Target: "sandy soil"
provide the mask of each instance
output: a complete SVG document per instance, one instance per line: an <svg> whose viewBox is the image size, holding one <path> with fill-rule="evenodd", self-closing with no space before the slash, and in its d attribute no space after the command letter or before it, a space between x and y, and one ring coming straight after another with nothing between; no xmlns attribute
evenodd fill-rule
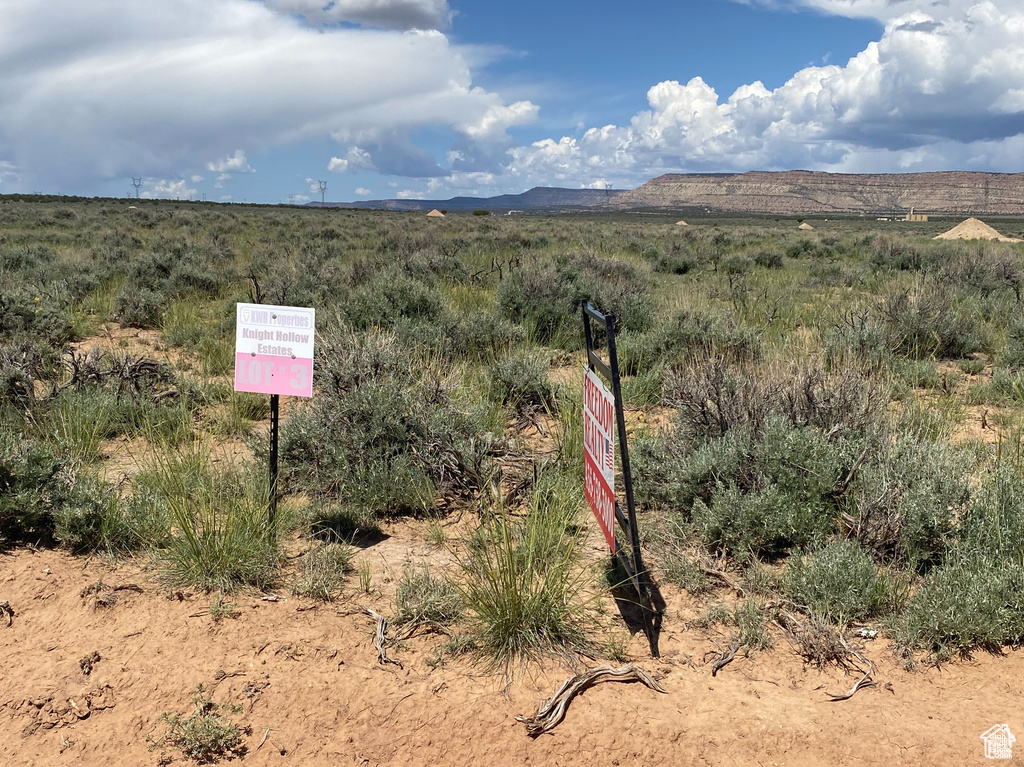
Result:
<svg viewBox="0 0 1024 767"><path fill-rule="evenodd" d="M577 698L554 733L531 740L515 715L532 713L573 670L550 663L519 674L504 695L505 680L462 659L431 665L444 638L436 636L415 637L391 652L404 666L378 666L372 642L373 626L359 605L391 612L394 582L403 565L437 560L438 550L425 542L423 530L401 526L358 554L375 569L372 593L359 593L354 583L340 601L321 606L283 596L274 603L256 595L236 597L237 617L216 621L209 615L210 595L167 592L140 563L111 566L58 552L21 550L0 559L0 600L8 600L16 613L9 628L0 619L0 728L0 765L157 765L161 752L148 750L147 737L162 735L161 712L190 714L189 695L198 682L213 687L215 700L244 706L238 721L249 726L247 765L431 765L435 764L662 765L983 764L981 733L998 723L1024 734L1024 651L907 673L882 641L867 642L865 653L877 664L879 685L840 703L828 702L825 692L847 690L855 679L840 671L805 668L780 635L773 650L737 660L713 677L704 659L715 637L686 627L704 606L684 593L668 591L661 660L650 659L643 636L634 636L628 648L635 661L659 677L669 693L662 695L636 684L602 684ZM98 652L88 676L81 661Z"/></svg>
<svg viewBox="0 0 1024 767"><path fill-rule="evenodd" d="M952 240L956 239L967 240L976 240L980 239L995 240L1006 242L1020 242L1021 240L1004 236L992 227L976 218L969 218L948 231L937 235L932 239L943 239Z"/></svg>

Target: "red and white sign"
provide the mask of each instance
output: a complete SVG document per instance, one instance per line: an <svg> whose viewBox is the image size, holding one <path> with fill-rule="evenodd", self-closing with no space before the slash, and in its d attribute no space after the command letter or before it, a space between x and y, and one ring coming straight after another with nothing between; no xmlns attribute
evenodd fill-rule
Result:
<svg viewBox="0 0 1024 767"><path fill-rule="evenodd" d="M600 378L590 368L585 368L583 393L584 407L584 485L585 495L613 553L615 549L614 438L615 409L613 396Z"/></svg>
<svg viewBox="0 0 1024 767"><path fill-rule="evenodd" d="M238 303L237 308L236 335L236 361L234 389L238 391L306 397L312 397L313 359L315 324L315 309L309 308Z"/></svg>

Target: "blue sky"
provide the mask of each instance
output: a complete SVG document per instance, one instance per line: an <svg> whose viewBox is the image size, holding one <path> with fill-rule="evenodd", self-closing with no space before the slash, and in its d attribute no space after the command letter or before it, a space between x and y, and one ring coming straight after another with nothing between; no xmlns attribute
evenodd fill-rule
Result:
<svg viewBox="0 0 1024 767"><path fill-rule="evenodd" d="M632 188L661 173L805 168L838 172L887 172L959 169L1020 172L1024 163L1024 5L1017 0L715 0L673 2L420 0L0 0L0 191L125 196L133 192L131 177L141 177L143 196L260 202L303 202L320 197L318 181L326 180L328 200L502 194L540 186Z"/></svg>

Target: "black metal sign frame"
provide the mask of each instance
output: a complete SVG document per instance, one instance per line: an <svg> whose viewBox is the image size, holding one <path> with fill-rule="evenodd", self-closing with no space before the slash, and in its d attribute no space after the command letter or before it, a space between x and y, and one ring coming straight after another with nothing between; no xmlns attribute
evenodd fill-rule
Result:
<svg viewBox="0 0 1024 767"><path fill-rule="evenodd" d="M614 326L615 318L613 314L603 314L583 299L582 304L582 315L586 345L588 367L610 383L613 396L626 507L625 515L616 499L615 506L616 531L620 527L626 536L628 544L624 546L616 535L613 555L622 567L638 596L643 619L643 625L653 657L660 657L655 621L655 612L652 601L650 576L642 561L625 422L621 392L621 383L617 357ZM598 322L606 331L608 363L595 351L593 322Z"/></svg>

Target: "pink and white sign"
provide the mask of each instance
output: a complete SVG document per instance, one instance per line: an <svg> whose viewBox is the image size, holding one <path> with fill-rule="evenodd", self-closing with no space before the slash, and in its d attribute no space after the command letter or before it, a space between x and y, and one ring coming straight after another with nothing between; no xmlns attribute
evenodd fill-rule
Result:
<svg viewBox="0 0 1024 767"><path fill-rule="evenodd" d="M236 335L236 362L234 388L237 391L307 397L312 397L314 335L315 331L315 309L307 308L238 303L237 308Z"/></svg>
<svg viewBox="0 0 1024 767"><path fill-rule="evenodd" d="M583 395L584 403L584 485L585 495L613 553L615 549L614 444L614 429L615 413L613 396L600 378L589 368L585 368Z"/></svg>

